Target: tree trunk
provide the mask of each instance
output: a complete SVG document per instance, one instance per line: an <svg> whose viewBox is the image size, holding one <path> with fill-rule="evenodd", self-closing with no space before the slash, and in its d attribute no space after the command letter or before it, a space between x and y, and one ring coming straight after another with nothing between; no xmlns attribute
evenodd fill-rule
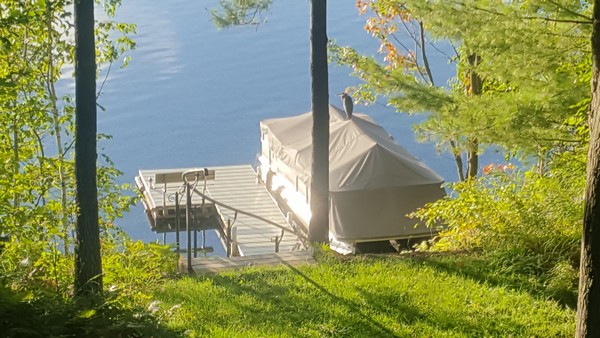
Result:
<svg viewBox="0 0 600 338"><path fill-rule="evenodd" d="M580 273L578 303L576 337L596 337L600 331L600 282L598 274L600 261L600 89L599 85L600 75L600 0L595 0L593 12L592 51L592 99L589 118L590 132L590 138L585 199L584 219L580 263Z"/></svg>
<svg viewBox="0 0 600 338"><path fill-rule="evenodd" d="M458 148L454 140L450 140L449 142L451 147L452 152L454 157L458 175L459 181L464 181L465 179L464 173L463 170L463 163L460 150Z"/></svg>
<svg viewBox="0 0 600 338"><path fill-rule="evenodd" d="M478 171L478 140L475 138L468 138L467 161L467 178L476 178ZM481 95L483 90L483 82L480 76L473 70L471 70L469 76L469 95ZM471 67L477 66L481 61L479 56L475 53L468 56L468 61Z"/></svg>
<svg viewBox="0 0 600 338"><path fill-rule="evenodd" d="M473 178L477 177L478 169L478 143L477 139L469 139L468 143L467 158L467 178Z"/></svg>
<svg viewBox="0 0 600 338"><path fill-rule="evenodd" d="M14 121L13 126L13 162L14 160L13 169L13 183L16 187L18 183L17 182L17 178L20 172L20 164L19 141L19 135L18 116L15 111L13 121ZM13 194L13 210L18 210L20 203L20 197L16 188L15 191Z"/></svg>
<svg viewBox="0 0 600 338"><path fill-rule="evenodd" d="M308 234L310 241L324 243L328 241L329 224L328 219L329 211L329 107L327 49L326 18L326 0L311 0L310 44L311 48L311 102L313 118L312 137L313 142L310 196L311 217Z"/></svg>
<svg viewBox="0 0 600 338"><path fill-rule="evenodd" d="M94 24L94 0L78 0L74 2L75 22L75 61L76 105L75 156L77 215L75 253L75 296L86 296L102 291L102 275L99 234L96 174L96 161L97 157L96 140L97 127L96 122L96 70Z"/></svg>

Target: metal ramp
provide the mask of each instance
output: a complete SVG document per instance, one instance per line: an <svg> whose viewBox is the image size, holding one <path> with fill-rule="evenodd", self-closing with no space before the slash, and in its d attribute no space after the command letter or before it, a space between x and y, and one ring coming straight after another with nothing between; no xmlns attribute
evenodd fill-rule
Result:
<svg viewBox="0 0 600 338"><path fill-rule="evenodd" d="M209 167L209 169L194 169L140 170L136 183L143 196L143 202L152 230L158 232L177 232L185 230L186 212L188 218L204 218L204 229L211 228L217 229L225 246L233 249L228 251L233 255L250 256L303 249L301 239L305 237L292 228L263 184L257 180L256 174L250 165ZM190 192L190 202L188 205L183 187L195 175L203 181L196 182Z"/></svg>
<svg viewBox="0 0 600 338"><path fill-rule="evenodd" d="M249 214L238 213L237 218L234 223L237 227L237 245L241 256L257 255L275 252L275 238L281 239L278 250L280 252L298 250L298 238L290 233L284 234L277 228L248 214L258 215L268 220L286 227L291 231L293 230L286 220L276 203L266 189L263 183L257 181L257 176L253 169L250 165L241 165L237 166L216 167L217 176L213 183L207 187L210 197L217 201L241 210ZM235 213L217 204L217 211L223 216L233 217Z"/></svg>

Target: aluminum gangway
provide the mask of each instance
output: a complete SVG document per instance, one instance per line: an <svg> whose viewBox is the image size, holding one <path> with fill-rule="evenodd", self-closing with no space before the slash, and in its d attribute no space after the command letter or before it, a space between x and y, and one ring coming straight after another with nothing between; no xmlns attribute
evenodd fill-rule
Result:
<svg viewBox="0 0 600 338"><path fill-rule="evenodd" d="M192 250L196 258L196 242L199 219L201 230L215 229L228 252L228 256L252 256L280 252L297 251L305 248L306 240L305 235L295 227L290 215L285 216L256 174L251 165L235 165L204 168L193 168L140 170L136 180L136 184L141 193L144 206L152 230L159 233L175 232L177 245L179 245L179 233L185 231L187 226L188 267L193 265L190 260ZM193 239L195 245L193 251L190 244Z"/></svg>

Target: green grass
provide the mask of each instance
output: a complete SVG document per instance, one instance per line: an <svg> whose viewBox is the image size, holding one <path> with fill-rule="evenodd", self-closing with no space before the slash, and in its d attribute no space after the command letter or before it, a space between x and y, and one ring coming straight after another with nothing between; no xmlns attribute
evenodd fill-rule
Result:
<svg viewBox="0 0 600 338"><path fill-rule="evenodd" d="M494 274L480 257L471 255L435 256L376 255L339 258L329 254L321 255L317 266L269 268L254 268L211 276L187 277L166 283L154 296L162 310L161 325L182 335L194 337L263 337L267 336L286 337L501 337L569 337L573 335L575 315L573 310L539 293L533 280L529 283L521 276L505 276Z"/></svg>
<svg viewBox="0 0 600 338"><path fill-rule="evenodd" d="M137 287L129 292L109 291L92 305L77 304L48 292L16 293L6 286L0 288L0 337L318 337L573 337L575 315L570 297L551 299L539 277L523 274L508 273L493 266L485 256L478 254L415 254L365 255L353 257L341 257L317 251L319 264L314 266L269 268L254 268L210 276L188 277Z"/></svg>

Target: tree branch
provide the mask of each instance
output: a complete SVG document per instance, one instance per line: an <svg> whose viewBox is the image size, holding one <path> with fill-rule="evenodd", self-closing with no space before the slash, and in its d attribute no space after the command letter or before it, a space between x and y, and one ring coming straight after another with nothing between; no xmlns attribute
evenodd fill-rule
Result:
<svg viewBox="0 0 600 338"><path fill-rule="evenodd" d="M421 43L420 44L424 66L429 79L432 86L435 86L434 80L431 71L427 56L426 50L425 47L425 33L424 29L423 24L420 20L419 22L420 34L420 39Z"/></svg>
<svg viewBox="0 0 600 338"><path fill-rule="evenodd" d="M541 20L551 22L563 23L584 24L592 24L593 22L591 19L588 21L575 20L561 19L556 19L540 17L523 17L520 19L527 20Z"/></svg>
<svg viewBox="0 0 600 338"><path fill-rule="evenodd" d="M585 19L590 22L594 21L592 19L592 18L586 16L580 13L573 11L566 7L552 0L547 0L548 2L552 4L558 8L563 10L572 15L578 17Z"/></svg>
<svg viewBox="0 0 600 338"><path fill-rule="evenodd" d="M552 22L564 23L585 24L592 24L594 20L578 13L570 11L570 10L563 8L573 15L587 19L585 21L579 20L560 19L556 19L540 17L521 17L521 19L528 20L542 20ZM461 2L453 1L454 4L476 10L480 11L499 16L505 16L507 15L495 11L475 6L468 6ZM558 6L555 2L549 1L550 2Z"/></svg>

